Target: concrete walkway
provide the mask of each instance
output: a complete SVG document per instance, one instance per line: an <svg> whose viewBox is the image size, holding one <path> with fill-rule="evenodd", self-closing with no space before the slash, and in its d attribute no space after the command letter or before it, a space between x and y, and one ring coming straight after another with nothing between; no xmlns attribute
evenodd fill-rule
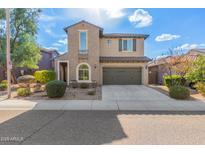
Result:
<svg viewBox="0 0 205 154"><path fill-rule="evenodd" d="M102 101L96 100L4 100L0 101L0 110L108 110L123 111L127 110L140 111L205 111L205 101L191 101L187 100L185 101L172 99L165 95L155 90L145 86L102 86Z"/></svg>

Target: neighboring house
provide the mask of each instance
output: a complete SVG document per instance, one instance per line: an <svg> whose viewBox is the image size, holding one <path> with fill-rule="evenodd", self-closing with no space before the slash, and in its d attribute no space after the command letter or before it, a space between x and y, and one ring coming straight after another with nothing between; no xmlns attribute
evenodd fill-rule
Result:
<svg viewBox="0 0 205 154"><path fill-rule="evenodd" d="M57 50L53 49L49 49L41 48L41 58L38 64L39 68L38 70L42 70L47 69L45 70L50 70L54 69L54 58L60 55ZM23 74L34 74L32 73L36 70L35 69L21 68L17 68L15 72L17 77ZM1 68L0 70L0 80L2 80L6 78L6 74Z"/></svg>
<svg viewBox="0 0 205 154"><path fill-rule="evenodd" d="M73 81L77 81L78 83L87 82L85 83L97 82L98 85L105 84L129 84L148 84L148 73L147 64L150 59L144 55L144 40L149 36L142 34L129 34L125 33L109 34L104 34L102 28L90 23L85 21L81 21L73 25L69 26L64 29L67 34L68 42L68 52L55 58L55 69L57 73L57 78L60 80L65 80L68 84Z"/></svg>
<svg viewBox="0 0 205 154"><path fill-rule="evenodd" d="M167 67L166 62L168 62L173 57L170 56L166 57L160 58L156 60L154 60L148 63L148 68L149 80L149 84L163 84L163 77L164 75L168 75L169 73L169 71ZM190 50L184 55L191 59L191 60L195 60L198 55L204 55L205 57L205 49L192 49ZM173 71L172 73L174 74Z"/></svg>
<svg viewBox="0 0 205 154"><path fill-rule="evenodd" d="M53 49L48 49L42 48L41 51L41 57L42 55L41 59L38 64L39 68L39 70L47 69L46 70L54 69L54 61L55 57L59 56L60 55L57 50Z"/></svg>
<svg viewBox="0 0 205 154"><path fill-rule="evenodd" d="M205 57L205 49L192 49L188 51L188 54L193 55L204 55Z"/></svg>

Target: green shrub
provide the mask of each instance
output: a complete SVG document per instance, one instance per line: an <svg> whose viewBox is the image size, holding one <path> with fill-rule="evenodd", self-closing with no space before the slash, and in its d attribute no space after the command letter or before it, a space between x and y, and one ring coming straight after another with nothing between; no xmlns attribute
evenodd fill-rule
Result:
<svg viewBox="0 0 205 154"><path fill-rule="evenodd" d="M176 86L171 86L169 89L169 93L170 97L177 99L186 99L190 96L190 92L186 87L178 85L174 85Z"/></svg>
<svg viewBox="0 0 205 154"><path fill-rule="evenodd" d="M50 70L42 70L40 71L36 71L34 74L34 76L36 80L37 81L44 84L49 82L55 80L55 76L56 76L55 72Z"/></svg>
<svg viewBox="0 0 205 154"><path fill-rule="evenodd" d="M1 83L4 84L8 84L8 81L6 80L2 80Z"/></svg>
<svg viewBox="0 0 205 154"><path fill-rule="evenodd" d="M176 85L180 85L184 86L185 84L185 79L178 75L171 75L173 76L165 75L167 76L163 76L163 78L165 86L170 87Z"/></svg>
<svg viewBox="0 0 205 154"><path fill-rule="evenodd" d="M96 93L96 91L94 90L89 90L88 93L88 95L95 95Z"/></svg>
<svg viewBox="0 0 205 154"><path fill-rule="evenodd" d="M35 76L29 75L24 75L17 78L17 80L18 83L25 83L30 84L31 83L35 83L36 81L34 77Z"/></svg>
<svg viewBox="0 0 205 154"><path fill-rule="evenodd" d="M204 97L205 95L205 83L203 82L197 82L194 86L197 90L197 91L203 95Z"/></svg>
<svg viewBox="0 0 205 154"><path fill-rule="evenodd" d="M5 91L7 88L7 84L3 83L0 83L0 91Z"/></svg>
<svg viewBox="0 0 205 154"><path fill-rule="evenodd" d="M46 90L48 97L53 98L57 97L61 97L65 94L66 88L66 83L63 81L54 80L49 82L46 84Z"/></svg>
<svg viewBox="0 0 205 154"><path fill-rule="evenodd" d="M191 66L188 70L188 71L185 76L186 79L191 82L195 82L196 84L196 82L205 80L205 75L204 77L205 71L205 56L199 54L195 60L194 60L192 65Z"/></svg>
<svg viewBox="0 0 205 154"><path fill-rule="evenodd" d="M30 89L31 88L20 88L18 89L17 90L17 95L20 96L25 97L30 95L31 94Z"/></svg>
<svg viewBox="0 0 205 154"><path fill-rule="evenodd" d="M80 83L80 88L85 89L87 89L89 86L89 84L87 83Z"/></svg>

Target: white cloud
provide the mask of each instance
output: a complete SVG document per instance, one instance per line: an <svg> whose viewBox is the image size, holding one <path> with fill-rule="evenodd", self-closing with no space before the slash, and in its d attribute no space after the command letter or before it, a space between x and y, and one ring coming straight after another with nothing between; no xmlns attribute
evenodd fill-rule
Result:
<svg viewBox="0 0 205 154"><path fill-rule="evenodd" d="M126 15L125 14L125 13L122 8L106 8L105 10L107 15L108 15L109 18L120 18Z"/></svg>
<svg viewBox="0 0 205 154"><path fill-rule="evenodd" d="M50 15L42 14L39 19L40 21L47 22L56 21L57 20L62 18L57 16L51 15L53 16Z"/></svg>
<svg viewBox="0 0 205 154"><path fill-rule="evenodd" d="M175 48L173 49L176 50L191 50L192 49L205 47L205 44L201 43L203 44L194 44L184 43L186 44L182 44L182 45Z"/></svg>
<svg viewBox="0 0 205 154"><path fill-rule="evenodd" d="M63 44L57 43L53 43L53 46L61 47L62 45Z"/></svg>
<svg viewBox="0 0 205 154"><path fill-rule="evenodd" d="M106 29L117 26L117 25L121 20L122 17L126 15L126 10L124 9L116 8L118 9L100 8L82 8L80 9L64 9L63 12L65 13L61 14L67 19L67 18L72 19L76 21L85 20L92 23L102 27Z"/></svg>
<svg viewBox="0 0 205 154"><path fill-rule="evenodd" d="M67 38L63 39L58 40L58 42L64 45L67 44Z"/></svg>
<svg viewBox="0 0 205 154"><path fill-rule="evenodd" d="M162 34L158 36L155 38L155 41L160 42L164 41L168 41L176 39L182 37L179 35L166 34Z"/></svg>
<svg viewBox="0 0 205 154"><path fill-rule="evenodd" d="M66 45L67 43L67 38L63 39L61 39L57 41L57 42L52 44L52 46L61 47Z"/></svg>
<svg viewBox="0 0 205 154"><path fill-rule="evenodd" d="M46 30L45 28L45 32L51 35L53 34L52 30L47 28Z"/></svg>
<svg viewBox="0 0 205 154"><path fill-rule="evenodd" d="M140 28L142 27L146 27L152 25L152 21L153 19L151 15L150 16L149 12L142 9L138 9L133 13L134 14L128 17L129 21L135 25L135 27Z"/></svg>
<svg viewBox="0 0 205 154"><path fill-rule="evenodd" d="M43 47L46 49L50 49L53 50L51 49L60 50L56 47L50 46L52 47Z"/></svg>

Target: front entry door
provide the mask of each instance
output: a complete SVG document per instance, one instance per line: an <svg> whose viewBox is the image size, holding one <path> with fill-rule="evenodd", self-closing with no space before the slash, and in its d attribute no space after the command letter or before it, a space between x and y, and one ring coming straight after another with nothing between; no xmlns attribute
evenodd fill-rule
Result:
<svg viewBox="0 0 205 154"><path fill-rule="evenodd" d="M60 80L65 81L63 82L67 82L67 73L68 75L67 70L68 65L67 67L67 62L60 62Z"/></svg>

